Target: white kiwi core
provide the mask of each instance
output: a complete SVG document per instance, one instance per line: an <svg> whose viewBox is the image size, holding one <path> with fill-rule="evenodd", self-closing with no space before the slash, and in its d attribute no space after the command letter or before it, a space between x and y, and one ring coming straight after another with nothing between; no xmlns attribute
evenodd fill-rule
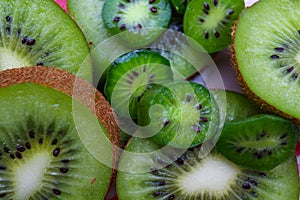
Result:
<svg viewBox="0 0 300 200"><path fill-rule="evenodd" d="M148 19L149 17L149 6L147 1L139 1L131 4L125 9L125 13L127 13L123 16L125 24L130 24L134 22L136 23L140 23L140 22Z"/></svg>
<svg viewBox="0 0 300 200"><path fill-rule="evenodd" d="M31 158L26 159L26 160L15 167L15 197L17 200L26 199L30 197L36 191L37 191L40 186L41 185L44 174L47 167L51 161L51 156L46 152L42 152L36 154Z"/></svg>
<svg viewBox="0 0 300 200"><path fill-rule="evenodd" d="M6 49L0 49L0 70L2 70L21 67L28 66L30 66L30 64L26 59L19 57L17 53Z"/></svg>
<svg viewBox="0 0 300 200"><path fill-rule="evenodd" d="M238 174L242 172L235 166L229 162L221 158L214 156L207 156L203 161L194 167L192 171L188 173L183 175L179 180L179 187L188 194L190 193L193 194L204 193L204 192L212 194L222 193L225 191L231 191L230 187L235 180Z"/></svg>

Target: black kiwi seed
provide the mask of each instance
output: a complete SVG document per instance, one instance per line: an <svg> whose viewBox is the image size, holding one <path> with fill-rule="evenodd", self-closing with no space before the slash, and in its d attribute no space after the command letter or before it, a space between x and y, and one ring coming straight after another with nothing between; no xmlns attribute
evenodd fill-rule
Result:
<svg viewBox="0 0 300 200"><path fill-rule="evenodd" d="M125 5L121 3L119 4L119 8L124 9L125 7Z"/></svg>
<svg viewBox="0 0 300 200"><path fill-rule="evenodd" d="M184 160L180 158L179 157L176 161L177 163L183 165L184 164Z"/></svg>
<svg viewBox="0 0 300 200"><path fill-rule="evenodd" d="M269 57L272 59L276 59L280 58L278 55L274 54Z"/></svg>
<svg viewBox="0 0 300 200"><path fill-rule="evenodd" d="M152 13L157 13L157 11L158 11L156 7L151 7L150 10Z"/></svg>
<svg viewBox="0 0 300 200"><path fill-rule="evenodd" d="M30 130L28 134L29 134L29 136L31 139L35 138L35 134L34 131Z"/></svg>
<svg viewBox="0 0 300 200"><path fill-rule="evenodd" d="M10 154L10 158L13 159L15 159L15 155L14 154Z"/></svg>
<svg viewBox="0 0 300 200"><path fill-rule="evenodd" d="M65 173L66 173L70 170L67 168L60 168L60 172Z"/></svg>
<svg viewBox="0 0 300 200"><path fill-rule="evenodd" d="M8 25L8 27L6 27L6 32L9 36L11 33L11 29Z"/></svg>
<svg viewBox="0 0 300 200"><path fill-rule="evenodd" d="M22 152L24 152L26 150L24 146L21 144L17 144L16 147L17 151Z"/></svg>
<svg viewBox="0 0 300 200"><path fill-rule="evenodd" d="M51 145L56 145L58 141L57 139L53 139L51 143Z"/></svg>
<svg viewBox="0 0 300 200"><path fill-rule="evenodd" d="M125 24L121 24L119 28L121 29L119 30L125 30L126 29L126 25Z"/></svg>
<svg viewBox="0 0 300 200"><path fill-rule="evenodd" d="M196 107L197 110L200 110L204 107L200 104L197 104Z"/></svg>
<svg viewBox="0 0 300 200"><path fill-rule="evenodd" d="M16 152L15 155L18 159L22 159L23 157L21 153L20 152Z"/></svg>
<svg viewBox="0 0 300 200"><path fill-rule="evenodd" d="M43 62L39 62L35 65L40 66L44 66Z"/></svg>
<svg viewBox="0 0 300 200"><path fill-rule="evenodd" d="M6 193L1 193L0 196L0 198L2 198L6 196L8 194Z"/></svg>
<svg viewBox="0 0 300 200"><path fill-rule="evenodd" d="M43 138L39 138L38 142L39 144L43 144Z"/></svg>
<svg viewBox="0 0 300 200"><path fill-rule="evenodd" d="M150 5L151 4L155 3L156 0L149 0Z"/></svg>
<svg viewBox="0 0 300 200"><path fill-rule="evenodd" d="M0 166L0 170L6 170L7 168L7 166L1 165Z"/></svg>
<svg viewBox="0 0 300 200"><path fill-rule="evenodd" d="M205 39L209 39L209 32L207 31L205 31Z"/></svg>
<svg viewBox="0 0 300 200"><path fill-rule="evenodd" d="M208 3L206 2L204 2L204 6L205 10L209 11L210 9L210 7Z"/></svg>
<svg viewBox="0 0 300 200"><path fill-rule="evenodd" d="M200 133L201 131L200 127L195 125L192 127L193 129L196 133Z"/></svg>
<svg viewBox="0 0 300 200"><path fill-rule="evenodd" d="M58 157L60 152L60 148L55 148L53 151L53 155L54 157Z"/></svg>
<svg viewBox="0 0 300 200"><path fill-rule="evenodd" d="M202 24L203 23L206 21L202 18L199 18L199 20Z"/></svg>
<svg viewBox="0 0 300 200"><path fill-rule="evenodd" d="M240 147L235 150L239 153L243 151L244 150L246 149L244 147Z"/></svg>
<svg viewBox="0 0 300 200"><path fill-rule="evenodd" d="M294 70L294 66L289 67L286 71L287 71L287 73L293 72L292 71Z"/></svg>
<svg viewBox="0 0 300 200"><path fill-rule="evenodd" d="M214 6L218 6L218 0L214 0L213 4L214 2Z"/></svg>
<svg viewBox="0 0 300 200"><path fill-rule="evenodd" d="M200 119L201 121L206 123L207 121L208 123L208 119L207 118L202 116L201 118L200 116Z"/></svg>
<svg viewBox="0 0 300 200"><path fill-rule="evenodd" d="M277 52L283 52L285 49L282 47L277 47L273 49Z"/></svg>
<svg viewBox="0 0 300 200"><path fill-rule="evenodd" d="M36 40L32 38L29 38L26 43L28 46L33 46L35 44Z"/></svg>
<svg viewBox="0 0 300 200"><path fill-rule="evenodd" d="M12 18L10 16L6 16L6 18L5 16L6 22L11 23L12 22Z"/></svg>
<svg viewBox="0 0 300 200"><path fill-rule="evenodd" d="M249 182L244 182L242 185L243 188L247 190L251 189L251 186Z"/></svg>
<svg viewBox="0 0 300 200"><path fill-rule="evenodd" d="M298 36L300 37L300 30L296 31L298 32Z"/></svg>
<svg viewBox="0 0 300 200"><path fill-rule="evenodd" d="M27 149L31 149L31 145L28 141L27 143L26 141L25 146Z"/></svg>
<svg viewBox="0 0 300 200"><path fill-rule="evenodd" d="M61 191L58 189L54 189L52 190L53 194L57 195L61 195Z"/></svg>
<svg viewBox="0 0 300 200"><path fill-rule="evenodd" d="M186 96L186 102L190 102L192 97L190 96L192 95L188 94Z"/></svg>
<svg viewBox="0 0 300 200"><path fill-rule="evenodd" d="M227 15L231 15L235 12L234 11L233 9L229 9L227 12Z"/></svg>
<svg viewBox="0 0 300 200"><path fill-rule="evenodd" d="M5 153L10 153L11 151L8 147L4 147L3 149Z"/></svg>
<svg viewBox="0 0 300 200"><path fill-rule="evenodd" d="M113 21L116 22L118 22L122 19L119 17L114 17Z"/></svg>
<svg viewBox="0 0 300 200"><path fill-rule="evenodd" d="M21 41L23 45L24 44L27 42L28 38L27 36L24 36Z"/></svg>
<svg viewBox="0 0 300 200"><path fill-rule="evenodd" d="M279 139L283 139L287 137L288 135L289 134L285 133L279 137L281 138Z"/></svg>
<svg viewBox="0 0 300 200"><path fill-rule="evenodd" d="M70 162L70 160L66 159L60 161L65 164Z"/></svg>
<svg viewBox="0 0 300 200"><path fill-rule="evenodd" d="M170 121L169 120L165 120L163 123L163 127L165 127L170 124Z"/></svg>

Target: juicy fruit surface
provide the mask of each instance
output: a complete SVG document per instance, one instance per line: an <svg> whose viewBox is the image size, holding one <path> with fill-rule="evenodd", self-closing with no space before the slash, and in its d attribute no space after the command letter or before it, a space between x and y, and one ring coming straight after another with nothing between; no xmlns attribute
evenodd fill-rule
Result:
<svg viewBox="0 0 300 200"><path fill-rule="evenodd" d="M5 69L26 66L44 65L45 66L53 66L64 69L75 74L78 72L79 68L90 52L85 39L82 33L76 24L57 4L50 0L41 1L37 0L28 2L27 0L15 1L9 0L0 2L1 39L0 44L0 69ZM91 81L92 73L91 67L89 64L77 75Z"/></svg>
<svg viewBox="0 0 300 200"><path fill-rule="evenodd" d="M238 70L241 75L246 87L259 97L264 101L284 113L295 118L300 118L300 106L298 102L300 97L299 88L299 78L298 76L300 64L299 55L299 33L300 27L298 22L300 15L298 11L300 7L300 1L278 0L262 0L257 3L243 12L237 25L234 37L234 49Z"/></svg>
<svg viewBox="0 0 300 200"><path fill-rule="evenodd" d="M102 18L102 9L105 2L104 0L87 0L83 1L73 0L68 0L67 2L70 15L72 15L78 24L81 28L87 40L90 44L91 47L94 48L99 44L110 36L110 35L106 29L105 29Z"/></svg>
<svg viewBox="0 0 300 200"><path fill-rule="evenodd" d="M272 169L281 163L293 156L300 133L297 125L290 121L280 117L273 115L262 114L240 120L236 120L225 124L216 146L218 151L228 159L237 164L251 169L264 170L268 170Z"/></svg>
<svg viewBox="0 0 300 200"><path fill-rule="evenodd" d="M123 35L126 40L127 44L135 46L140 46L146 45L153 41L156 37L162 33L164 27L166 29L171 18L171 7L169 1L165 0L139 0L133 1L121 0L111 0L105 2L102 13L103 20L106 26L110 33L114 35L122 32L127 30L128 34Z"/></svg>
<svg viewBox="0 0 300 200"><path fill-rule="evenodd" d="M81 108L82 118L85 119L93 117L92 113L65 94L49 88L31 83L25 83L17 85L11 86L0 89L0 118L5 120L0 120L0 135L1 152L0 169L1 185L0 196L6 199L39 199L43 198L52 199L95 199L104 198L110 182L111 168L104 165L94 158L87 150L80 140L76 127L73 120L72 103L79 104L77 108ZM111 149L106 149L107 154L111 154Z"/></svg>
<svg viewBox="0 0 300 200"><path fill-rule="evenodd" d="M154 86L145 93L138 106L138 124L143 127L141 131L146 137L150 137L158 143L164 145L170 145L176 148L188 148L202 143L213 136L219 124L219 120L218 107L210 93L203 85L191 82L174 82L165 86Z"/></svg>
<svg viewBox="0 0 300 200"><path fill-rule="evenodd" d="M232 26L234 22L238 17L240 12L244 9L244 0L209 0L211 1L203 0L192 0L188 5L184 15L184 33L192 38L198 42L209 53L213 53L221 50L225 48L230 44L231 40L231 34Z"/></svg>
<svg viewBox="0 0 300 200"><path fill-rule="evenodd" d="M297 166L294 158L288 161L268 172L243 169L227 160L215 152L202 159L198 158L199 152L199 147L187 150L183 155L178 158L169 158L175 161L166 166L165 161L168 157L160 155L148 157L146 153L155 151L160 148L148 140L136 138L130 141L129 146L125 149L131 152L137 152L145 155L143 159L140 157L136 159L128 156L121 157L120 166L129 171L120 171L117 175L117 192L120 200L131 199L189 199L228 199L232 200L239 199L254 199L261 200L278 199L282 200L289 199L297 199L299 190L298 187ZM149 172L139 173L139 169L145 169ZM172 157L172 151L170 150L170 157Z"/></svg>
<svg viewBox="0 0 300 200"><path fill-rule="evenodd" d="M109 101L110 101L112 106L120 116L130 117L136 119L137 111L137 105L139 100L147 89L147 85L153 83L162 84L167 81L173 81L173 74L170 65L169 61L158 53L147 50L136 50L121 56L114 61L109 68L107 73L106 80L104 88L104 93Z"/></svg>

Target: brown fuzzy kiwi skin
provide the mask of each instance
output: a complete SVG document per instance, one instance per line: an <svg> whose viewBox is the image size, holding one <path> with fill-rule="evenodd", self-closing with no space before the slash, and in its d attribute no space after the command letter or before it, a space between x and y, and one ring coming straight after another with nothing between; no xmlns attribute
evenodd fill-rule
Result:
<svg viewBox="0 0 300 200"><path fill-rule="evenodd" d="M274 106L269 104L263 99L255 94L247 84L242 75L242 74L239 69L239 65L237 59L235 51L235 43L234 45L235 38L235 34L238 23L238 19L237 19L234 24L231 35L232 39L232 44L231 42L230 48L232 56L232 64L235 71L238 82L241 88L247 97L262 109L264 112L273 114L278 115L291 120L296 123L300 128L300 119L291 116L278 109ZM254 3L252 6L245 8L248 9L254 5Z"/></svg>
<svg viewBox="0 0 300 200"><path fill-rule="evenodd" d="M96 115L99 120L107 131L109 135L111 141L113 145L113 165L110 186L111 187L116 175L116 169L117 161L119 157L118 151L119 143L119 129L117 123L115 119L115 115L110 105L103 95L93 86L88 82L84 80L77 77L71 73L61 69L55 67L37 66L32 66L30 67L25 67L9 69L0 71L0 88L6 87L23 83L32 83L42 85L59 91L75 99L80 102ZM76 91L74 95L74 86L76 86Z"/></svg>

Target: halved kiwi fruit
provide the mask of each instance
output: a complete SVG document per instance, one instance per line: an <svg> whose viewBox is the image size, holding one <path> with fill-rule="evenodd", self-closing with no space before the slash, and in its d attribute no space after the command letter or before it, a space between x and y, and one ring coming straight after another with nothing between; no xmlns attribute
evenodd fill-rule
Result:
<svg viewBox="0 0 300 200"><path fill-rule="evenodd" d="M40 65L57 67L68 71L90 81L92 80L92 68L90 63L87 58L89 54L89 49L85 37L77 25L56 3L51 0L36 0L30 1L22 0L18 1L10 0L0 2L0 18L1 28L0 33L1 38L0 43L0 70L11 68ZM80 73L78 69L82 66Z"/></svg>
<svg viewBox="0 0 300 200"><path fill-rule="evenodd" d="M110 103L115 110L116 114L123 117L130 117L137 120L137 105L140 99L143 95L147 88L149 84L153 83L162 84L165 82L172 81L173 79L173 74L168 60L160 55L159 53L148 50L142 50L135 50L127 53L123 55L118 58L109 66L108 71L106 76L106 80L104 88L104 93Z"/></svg>
<svg viewBox="0 0 300 200"><path fill-rule="evenodd" d="M296 124L291 121L275 115L262 114L251 117L245 119L237 120L225 123L220 136L216 145L217 150L228 159L239 165L253 169L262 170L270 170L294 155L300 132Z"/></svg>
<svg viewBox="0 0 300 200"><path fill-rule="evenodd" d="M300 26L299 21L300 13L298 12L300 5L300 1L278 0L261 0L242 12L234 31L233 36L234 41L233 50L233 55L235 62L235 66L239 75L239 79L247 95L262 106L287 117L300 119L300 106L298 102L300 98L299 79L299 69L300 65L299 54L299 40Z"/></svg>
<svg viewBox="0 0 300 200"><path fill-rule="evenodd" d="M104 139L111 140L116 145L118 141L118 129L112 111L104 97L99 93L88 83L63 70L38 66L4 70L0 72L0 154L0 197L4 199L104 199L109 186L112 174L113 158L114 153L111 145L101 147L105 153L101 155L104 159L111 160L109 165L104 164L90 153L89 149L98 136L94 137L92 125L100 126ZM87 128L81 134L78 129L83 127ZM74 90L75 80L78 84L75 95ZM75 120L75 112L81 113ZM95 100L93 104L90 100ZM93 124L94 119L97 123Z"/></svg>
<svg viewBox="0 0 300 200"><path fill-rule="evenodd" d="M244 9L245 5L244 0L192 0L188 5L185 12L184 17L184 33L192 38L196 41L209 53L213 53L221 50L229 46L231 42L231 37L232 27L235 21L238 17L240 13Z"/></svg>
<svg viewBox="0 0 300 200"><path fill-rule="evenodd" d="M102 16L105 26L111 34L115 35L122 32L127 31L125 34L121 34L120 36L125 39L125 44L131 46L144 46L150 43L158 37L164 30L168 25L171 18L171 6L168 0L110 0L106 1L103 7Z"/></svg>
<svg viewBox="0 0 300 200"><path fill-rule="evenodd" d="M166 85L153 85L142 97L138 105L138 124L141 126L139 130L144 137L150 137L159 144L164 145L169 145L176 148L181 148L183 149L195 146L204 142L214 136L219 126L219 114L218 106L208 89L198 83L183 81L179 82L175 81Z"/></svg>
<svg viewBox="0 0 300 200"><path fill-rule="evenodd" d="M213 151L204 158L199 158L199 146L188 150L179 157L172 158L172 152L163 156L156 152L160 147L155 145L150 139L133 138L126 149L129 152L137 153L141 156L136 157L132 157L132 154L125 154L121 157L119 165L123 171L119 171L117 175L117 192L119 200L138 200L142 199L153 200L157 199L161 200L165 199L169 200L178 199L206 199L247 200L278 199L283 200L290 199L297 200L299 194L297 165L294 157L283 163L270 171L261 171L246 169L232 163L215 151ZM150 152L154 152L153 156L148 156ZM169 163L168 158L175 161Z"/></svg>

